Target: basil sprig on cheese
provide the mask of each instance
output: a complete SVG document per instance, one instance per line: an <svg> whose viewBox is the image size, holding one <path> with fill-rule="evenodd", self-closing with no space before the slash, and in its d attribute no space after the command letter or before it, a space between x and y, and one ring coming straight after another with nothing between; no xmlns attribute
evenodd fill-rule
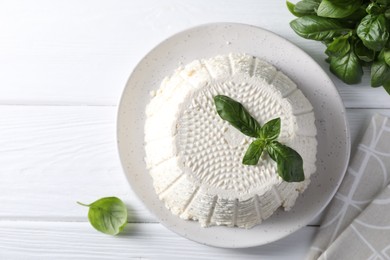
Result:
<svg viewBox="0 0 390 260"><path fill-rule="evenodd" d="M284 181L291 182L299 182L304 180L303 163L302 157L297 152L291 148L278 142L277 139L280 133L281 126L281 122L280 118L276 118L269 121L262 126L257 122L243 106L242 104L224 95L216 95L214 99L217 112L222 119L226 121L246 135L252 137L256 138L249 146L243 158L242 163L246 165L257 165L262 154L265 150L269 154L270 158L276 162L278 174Z"/></svg>

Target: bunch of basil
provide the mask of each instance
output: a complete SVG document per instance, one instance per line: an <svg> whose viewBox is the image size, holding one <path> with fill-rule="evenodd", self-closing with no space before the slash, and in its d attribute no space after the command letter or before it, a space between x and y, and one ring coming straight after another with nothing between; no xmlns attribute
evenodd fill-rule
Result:
<svg viewBox="0 0 390 260"><path fill-rule="evenodd" d="M376 87L383 86L386 91L390 94L390 44L389 39L390 17L390 0L302 0L294 4L287 1L287 6L291 13L298 17L290 23L291 28L300 36L307 39L322 41L327 47L325 52L328 56L327 61L330 65L330 71L347 84L355 84L360 82L363 74L362 66L366 66L371 67L371 86Z"/></svg>

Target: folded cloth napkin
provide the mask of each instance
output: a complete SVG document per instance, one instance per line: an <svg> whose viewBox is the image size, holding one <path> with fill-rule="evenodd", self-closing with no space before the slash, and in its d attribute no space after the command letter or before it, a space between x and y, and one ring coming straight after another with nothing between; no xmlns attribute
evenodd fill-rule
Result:
<svg viewBox="0 0 390 260"><path fill-rule="evenodd" d="M389 183L390 179L390 119L381 115L374 115L351 161L346 174L335 196L327 208L323 221L310 249L307 259L310 260L318 259L321 255L368 205ZM357 259L355 258L328 258L331 259ZM381 218L389 218L389 214L385 214ZM326 259L324 254L322 259ZM350 229L354 229L352 225Z"/></svg>
<svg viewBox="0 0 390 260"><path fill-rule="evenodd" d="M390 259L390 184L381 192L379 196L375 198L359 216L355 218L352 222L337 238L331 245L330 247L323 252L318 260L333 259Z"/></svg>

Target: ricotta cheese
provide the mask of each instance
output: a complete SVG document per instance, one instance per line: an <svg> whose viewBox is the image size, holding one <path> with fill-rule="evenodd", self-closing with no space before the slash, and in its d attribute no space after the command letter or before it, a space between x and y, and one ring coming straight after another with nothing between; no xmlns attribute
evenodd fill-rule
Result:
<svg viewBox="0 0 390 260"><path fill-rule="evenodd" d="M280 207L289 210L294 204L299 194L305 190L310 181L310 177L316 170L316 152L317 148L315 120L312 106L305 96L287 76L265 61L247 54L230 54L217 56L209 59L197 60L175 70L173 74L163 80L159 89L155 92L146 109L145 140L146 164L153 179L153 183L156 193L170 211L184 219L197 220L202 226L221 225L250 228L268 218ZM294 149L302 156L305 178L304 182L287 183L278 176L276 164L265 152L256 166L242 165L242 159L253 138L246 136L220 118L216 111L213 99L217 95L226 95L241 103L261 125L276 117L281 117L281 132L278 140Z"/></svg>

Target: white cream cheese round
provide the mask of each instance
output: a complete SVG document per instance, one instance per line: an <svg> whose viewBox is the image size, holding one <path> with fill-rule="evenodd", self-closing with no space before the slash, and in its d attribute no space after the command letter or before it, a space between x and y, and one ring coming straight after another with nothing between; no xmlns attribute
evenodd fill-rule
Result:
<svg viewBox="0 0 390 260"><path fill-rule="evenodd" d="M178 68L171 76L164 79L159 89L155 92L146 110L145 139L146 163L152 177L156 193L172 213L186 219L198 220L202 226L219 225L235 226L249 228L269 217L280 207L289 210L294 204L299 194L305 190L310 181L310 176L317 170L315 165L317 145L313 108L307 99L289 78L270 64L258 58L245 54L229 54L203 60L196 60L183 67ZM253 138L246 136L220 118L216 111L213 99L217 95L226 95L241 103L261 125L276 117L281 117L281 131L278 141L293 148L302 156L305 178L304 182L287 183L278 176L275 163L265 152L256 166L242 165L242 159Z"/></svg>

